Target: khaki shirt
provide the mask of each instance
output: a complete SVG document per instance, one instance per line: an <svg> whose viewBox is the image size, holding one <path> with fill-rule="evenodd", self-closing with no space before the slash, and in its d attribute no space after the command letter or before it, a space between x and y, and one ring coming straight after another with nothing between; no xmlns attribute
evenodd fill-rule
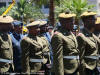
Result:
<svg viewBox="0 0 100 75"><path fill-rule="evenodd" d="M22 69L24 73L28 73L28 74L32 73L36 73L37 72L41 69L42 65L42 63L40 62L30 62L30 59L43 59L43 55L41 54L43 54L42 50L43 52L43 47L42 42L40 37L36 36L28 35L28 37L26 37L21 41L22 55Z"/></svg>
<svg viewBox="0 0 100 75"><path fill-rule="evenodd" d="M100 67L100 41L99 37L98 37L95 35L93 35L97 43L98 52L98 56L97 67Z"/></svg>
<svg viewBox="0 0 100 75"><path fill-rule="evenodd" d="M79 45L79 47L78 47L80 51L80 59L82 67L83 68L87 68L91 70L95 69L97 64L95 63L97 63L97 59L89 58L89 56L97 56L98 54L98 48L97 41L95 39L94 34L89 32L87 29L83 29L82 33L81 33L77 36L77 40Z"/></svg>
<svg viewBox="0 0 100 75"><path fill-rule="evenodd" d="M0 58L2 59L13 60L13 56L12 43L10 35L9 35L6 33L0 33ZM10 68L10 64L8 63L0 62L0 72L7 72L9 69ZM12 69L13 67L13 63L11 63L12 65Z"/></svg>
<svg viewBox="0 0 100 75"><path fill-rule="evenodd" d="M42 39L41 40L43 46L43 50L42 50L44 59L44 63L45 65L48 61L49 62L48 65L50 62L50 52L48 40L46 39L47 38L42 35L38 36Z"/></svg>
<svg viewBox="0 0 100 75"><path fill-rule="evenodd" d="M79 55L79 51L77 47L78 47L77 41L75 35L72 33L67 32L67 31L63 29L59 32L55 33L53 37L52 36L51 46L52 44L53 54L53 67L55 74L56 75L64 75L64 72L66 74L70 74L74 73L77 69L79 65L79 63L77 59L65 59L64 56L78 56Z"/></svg>

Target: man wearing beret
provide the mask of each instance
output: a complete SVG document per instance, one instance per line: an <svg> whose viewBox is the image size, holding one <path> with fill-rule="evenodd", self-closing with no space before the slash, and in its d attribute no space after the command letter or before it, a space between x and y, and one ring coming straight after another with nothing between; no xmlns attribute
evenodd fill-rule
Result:
<svg viewBox="0 0 100 75"><path fill-rule="evenodd" d="M99 38L100 40L100 16L98 16L96 21L95 24L95 33L94 31L95 35L97 35Z"/></svg>
<svg viewBox="0 0 100 75"><path fill-rule="evenodd" d="M23 73L32 74L36 74L37 75L37 72L40 71L41 67L42 69L42 65L45 61L44 60L43 52L44 48L40 37L38 36L40 31L39 25L40 21L35 21L27 25L27 27L29 31L29 33L27 37L24 37L22 41L21 42L22 56L22 67Z"/></svg>
<svg viewBox="0 0 100 75"><path fill-rule="evenodd" d="M84 12L81 16L82 20L84 24L84 28L82 29L81 33L78 34L77 39L79 45L78 49L79 47L80 55L80 75L98 75L97 72L96 65L97 67L97 63L98 57L97 59L98 51L98 42L100 45L100 40L93 34L94 30L95 22L96 18L95 17L96 13L95 12L87 11L88 12Z"/></svg>
<svg viewBox="0 0 100 75"><path fill-rule="evenodd" d="M21 72L21 50L20 43L22 39L24 36L22 33L22 29L23 23L19 21L14 21L13 23L14 27L13 31L10 35L12 39L13 51L13 57L14 67L14 69L15 67L14 72L20 73L18 72Z"/></svg>
<svg viewBox="0 0 100 75"><path fill-rule="evenodd" d="M53 51L53 65L54 75L77 75L79 63L79 53L77 41L75 36L72 32L74 23L74 17L77 15L73 14L72 14L68 12L64 13L61 13L59 16L59 20L61 24L61 28L56 32L55 33L53 37L52 38L51 43Z"/></svg>
<svg viewBox="0 0 100 75"><path fill-rule="evenodd" d="M14 70L13 63L13 56L12 43L10 35L7 33L11 30L10 29L14 28L13 27L11 23L13 22L13 18L9 16L0 16L0 74L4 74L5 75L7 73L12 72L13 68Z"/></svg>
<svg viewBox="0 0 100 75"><path fill-rule="evenodd" d="M98 59L97 64L97 68L100 74L100 71L100 17L97 17L95 24L95 34L99 39L97 39L99 42L97 42L98 44Z"/></svg>

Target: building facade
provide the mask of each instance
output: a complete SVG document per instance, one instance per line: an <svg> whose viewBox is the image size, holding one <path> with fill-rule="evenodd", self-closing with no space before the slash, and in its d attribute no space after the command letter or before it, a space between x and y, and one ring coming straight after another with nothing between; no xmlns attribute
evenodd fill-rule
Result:
<svg viewBox="0 0 100 75"><path fill-rule="evenodd" d="M0 7L7 6L13 1L11 0L0 0ZM17 2L19 2L19 0L14 0Z"/></svg>
<svg viewBox="0 0 100 75"><path fill-rule="evenodd" d="M100 15L100 0L98 0L97 3L97 10L99 17Z"/></svg>
<svg viewBox="0 0 100 75"><path fill-rule="evenodd" d="M97 12L100 17L100 0L87 0L90 2L88 3L96 6L92 9L95 11L97 11Z"/></svg>

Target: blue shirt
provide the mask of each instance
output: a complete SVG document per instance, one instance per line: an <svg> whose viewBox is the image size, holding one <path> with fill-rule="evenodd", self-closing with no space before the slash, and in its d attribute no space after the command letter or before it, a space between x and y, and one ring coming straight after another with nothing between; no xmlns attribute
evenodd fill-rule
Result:
<svg viewBox="0 0 100 75"><path fill-rule="evenodd" d="M22 53L20 43L21 41L24 36L25 35L15 33L15 32L11 33L10 35L12 39L13 51L13 59L15 70L16 71L21 71L21 51Z"/></svg>

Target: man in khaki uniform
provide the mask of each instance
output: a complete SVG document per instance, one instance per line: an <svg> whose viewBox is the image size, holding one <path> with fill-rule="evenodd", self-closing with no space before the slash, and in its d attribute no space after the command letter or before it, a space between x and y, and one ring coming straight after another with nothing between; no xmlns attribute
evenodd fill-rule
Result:
<svg viewBox="0 0 100 75"><path fill-rule="evenodd" d="M97 19L95 23L95 25L96 23L95 28L97 32L96 37L97 35L96 40L98 44L98 59L97 64L97 68L100 74L100 36L99 38L100 34L100 29L99 31L100 27L100 17L97 17ZM98 38L97 39L97 37L98 37Z"/></svg>
<svg viewBox="0 0 100 75"><path fill-rule="evenodd" d="M41 69L43 62L44 64L43 50L44 50L41 39L38 35L40 30L39 27L39 25L40 21L35 21L27 25L27 27L29 31L29 33L27 37L23 38L21 42L22 54L22 69L24 73L31 74L29 73L33 74L37 74L35 73L37 72Z"/></svg>
<svg viewBox="0 0 100 75"><path fill-rule="evenodd" d="M78 49L79 47L80 53L80 66L81 64L80 69L80 75L99 75L97 73L96 64L97 66L97 61L98 57L97 59L98 49L97 39L99 39L93 34L94 30L95 22L96 18L95 17L96 13L89 11L85 12L81 15L82 20L84 24L84 28L83 28L81 33L78 34L77 39L79 45Z"/></svg>
<svg viewBox="0 0 100 75"><path fill-rule="evenodd" d="M48 65L50 65L50 45L46 36L47 28L47 22L46 21L42 21L41 19L40 24L40 38L43 40L41 40L44 48L43 51L43 55L45 59L44 61L46 61L42 64L44 64L43 68L45 71L45 75L48 75L49 73L49 69Z"/></svg>
<svg viewBox="0 0 100 75"><path fill-rule="evenodd" d="M59 29L57 33L56 31L53 37L52 36L51 46L52 44L53 54L53 65L54 75L77 75L78 68L79 64L79 51L77 47L78 47L77 41L75 36L72 32L74 23L74 17L76 16L75 14L71 14L68 12L64 13L61 13L59 16L59 20L61 24L61 26L60 31Z"/></svg>
<svg viewBox="0 0 100 75"><path fill-rule="evenodd" d="M100 16L97 16L95 24L95 29L94 33L99 39L100 37Z"/></svg>
<svg viewBox="0 0 100 75"><path fill-rule="evenodd" d="M11 30L9 29L12 29L12 24L11 23L13 22L13 18L9 16L0 16L0 74L7 73L7 72L11 72L11 70L13 67L13 57L12 44L10 35L7 33Z"/></svg>

